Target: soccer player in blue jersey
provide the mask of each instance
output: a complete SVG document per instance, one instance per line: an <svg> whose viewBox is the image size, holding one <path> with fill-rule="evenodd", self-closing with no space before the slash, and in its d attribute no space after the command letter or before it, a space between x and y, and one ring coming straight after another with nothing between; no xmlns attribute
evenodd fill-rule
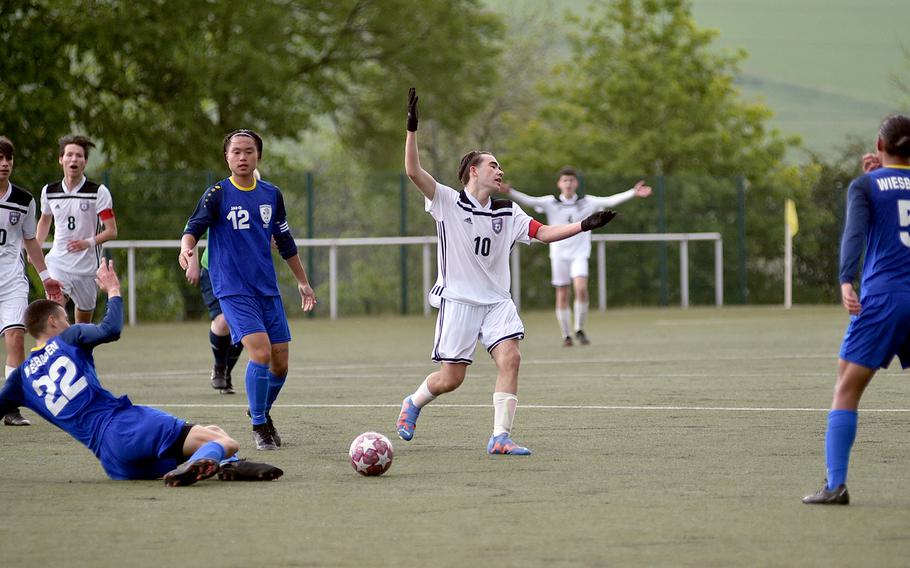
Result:
<svg viewBox="0 0 910 568"><path fill-rule="evenodd" d="M316 297L302 265L288 223L282 194L278 188L265 180L257 180L254 173L262 154L262 139L251 130L236 130L224 137L223 150L231 175L212 186L204 193L187 225L181 242L180 265L186 271L195 253L194 247L201 236L208 230L209 271L213 290L230 328L232 343L241 342L250 355L245 380L254 440L259 450L276 450L282 444L269 413L284 384L288 370L288 343L291 338L279 291L271 251L272 239L297 280L304 311L315 308Z"/></svg>
<svg viewBox="0 0 910 568"><path fill-rule="evenodd" d="M119 281L112 264L103 259L97 273L96 284L109 298L105 316L101 324L69 324L66 312L60 305L49 300L36 300L25 311L25 326L38 343L27 360L12 372L0 393L0 413L17 406L25 406L72 436L92 451L110 478L118 480L163 478L168 486L188 485L218 474L224 480L271 480L281 476L283 472L273 466L235 459L239 444L219 427L194 425L151 407L133 405L127 396L116 397L101 385L94 366L93 351L95 347L119 339L123 323L123 312Z"/></svg>
<svg viewBox="0 0 910 568"><path fill-rule="evenodd" d="M838 373L831 410L828 415L825 445L827 482L815 493L802 499L805 504L850 504L846 485L849 456L856 434L859 402L864 391L878 369L888 367L894 356L898 356L904 369L910 367L910 116L895 115L887 118L881 125L876 143L877 156L863 156L865 174L852 181L847 192L847 213L840 254L840 280L842 304L851 316L840 351ZM856 293L853 283L866 240L860 298Z"/></svg>

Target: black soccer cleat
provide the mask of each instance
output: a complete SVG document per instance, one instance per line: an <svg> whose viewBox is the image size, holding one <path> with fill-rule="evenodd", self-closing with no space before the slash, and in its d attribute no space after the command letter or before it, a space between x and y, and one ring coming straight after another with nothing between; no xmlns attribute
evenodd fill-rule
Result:
<svg viewBox="0 0 910 568"><path fill-rule="evenodd" d="M27 426L32 425L30 421L21 415L21 413L18 409L13 411L6 414L3 418L3 424L9 426Z"/></svg>
<svg viewBox="0 0 910 568"><path fill-rule="evenodd" d="M267 423L257 425L252 426L252 436L257 450L278 450L278 446L275 442L271 429Z"/></svg>
<svg viewBox="0 0 910 568"><path fill-rule="evenodd" d="M802 499L803 504L836 505L848 505L850 500L848 491L846 485L842 484L832 490L827 489L827 481L826 479L821 488L816 493L807 496Z"/></svg>
<svg viewBox="0 0 910 568"><path fill-rule="evenodd" d="M219 461L211 458L200 458L191 462L187 461L168 473L163 478L166 486L170 487L187 486L211 477L218 473L220 469Z"/></svg>
<svg viewBox="0 0 910 568"><path fill-rule="evenodd" d="M232 382L232 378L229 370L225 374L225 378L226 386L219 390L220 394L230 395L235 394L235 390L233 389Z"/></svg>
<svg viewBox="0 0 910 568"><path fill-rule="evenodd" d="M266 413L266 417L267 421L266 423L271 431L272 438L276 446L281 447L282 445L282 441L280 435L275 427L271 417L269 413ZM245 412L249 419L251 417L251 413L249 409Z"/></svg>
<svg viewBox="0 0 910 568"><path fill-rule="evenodd" d="M582 345L589 345L590 341L583 330L578 330L575 334L575 339Z"/></svg>
<svg viewBox="0 0 910 568"><path fill-rule="evenodd" d="M241 458L239 461L230 461L223 464L217 478L223 481L271 481L277 479L283 475L283 470L269 464L253 462Z"/></svg>
<svg viewBox="0 0 910 568"><path fill-rule="evenodd" d="M213 368L211 375L211 382L212 388L221 392L228 386L226 374L227 372L225 367L216 364Z"/></svg>
<svg viewBox="0 0 910 568"><path fill-rule="evenodd" d="M565 347L572 347L574 344L572 339L570 336L566 336L563 340L562 345Z"/></svg>

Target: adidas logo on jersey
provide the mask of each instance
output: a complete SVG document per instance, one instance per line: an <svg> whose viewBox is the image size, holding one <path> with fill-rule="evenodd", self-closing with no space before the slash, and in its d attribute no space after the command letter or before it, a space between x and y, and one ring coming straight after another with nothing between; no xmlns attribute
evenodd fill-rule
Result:
<svg viewBox="0 0 910 568"><path fill-rule="evenodd" d="M472 219L471 217L468 217L464 219L464 223L465 222L469 224L473 224Z"/></svg>

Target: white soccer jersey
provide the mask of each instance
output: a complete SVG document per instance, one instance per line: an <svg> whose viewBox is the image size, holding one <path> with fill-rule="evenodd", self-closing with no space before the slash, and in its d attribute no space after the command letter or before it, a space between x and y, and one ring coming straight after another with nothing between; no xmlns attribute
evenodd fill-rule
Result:
<svg viewBox="0 0 910 568"><path fill-rule="evenodd" d="M575 195L572 200L564 200L562 195L555 196L533 197L511 189L510 196L518 203L522 205L532 207L539 213L545 213L547 217L547 224L552 225L566 224L580 221L597 211L618 205L632 199L635 195L635 190L631 189L608 197L582 196ZM579 257L587 258L591 255L591 231L584 231L574 236L563 240L550 243L550 258L574 259Z"/></svg>
<svg viewBox="0 0 910 568"><path fill-rule="evenodd" d="M10 183L5 193L0 198L0 298L20 297L28 294L28 283L25 271L25 257L23 253L24 239L34 239L36 234L36 205L33 196L26 191Z"/></svg>
<svg viewBox="0 0 910 568"><path fill-rule="evenodd" d="M94 275L98 268L101 246L91 247L82 251L71 252L67 251L67 244L72 240L84 240L96 236L104 228L98 214L112 211L112 199L109 190L103 185L92 182L83 177L82 182L73 189L67 188L64 181L48 184L42 189L41 200L42 214L52 214L54 218L54 236L52 248L46 259L49 266L53 265L58 272L64 272L76 275Z"/></svg>
<svg viewBox="0 0 910 568"><path fill-rule="evenodd" d="M465 190L460 192L450 187L437 183L434 200L426 199L426 209L437 222L438 241L438 278L430 293L430 304L439 307L439 298L474 305L488 305L510 299L510 252L515 242L530 244L529 228L533 220L517 205L507 200L491 199L484 208Z"/></svg>

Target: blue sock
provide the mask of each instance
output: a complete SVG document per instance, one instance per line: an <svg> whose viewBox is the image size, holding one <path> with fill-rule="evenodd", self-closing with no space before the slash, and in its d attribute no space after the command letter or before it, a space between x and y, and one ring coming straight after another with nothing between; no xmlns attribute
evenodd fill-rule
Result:
<svg viewBox="0 0 910 568"><path fill-rule="evenodd" d="M224 465L228 463L240 461L240 459L236 454L228 458L221 460L220 465Z"/></svg>
<svg viewBox="0 0 910 568"><path fill-rule="evenodd" d="M204 444L191 455L188 461L191 462L201 458L210 458L220 462L224 457L225 451L222 445L215 441L211 441Z"/></svg>
<svg viewBox="0 0 910 568"><path fill-rule="evenodd" d="M285 383L287 374L279 377L269 372L268 375L268 392L266 408L266 412L269 412Z"/></svg>
<svg viewBox="0 0 910 568"><path fill-rule="evenodd" d="M829 412L825 443L827 475L827 488L831 490L846 482L850 452L856 435L858 412L849 410L833 410Z"/></svg>
<svg viewBox="0 0 910 568"><path fill-rule="evenodd" d="M250 360L248 364L247 370L245 378L245 383L251 416L251 421L253 425L260 425L266 423L265 416L269 383L268 376L268 367Z"/></svg>

